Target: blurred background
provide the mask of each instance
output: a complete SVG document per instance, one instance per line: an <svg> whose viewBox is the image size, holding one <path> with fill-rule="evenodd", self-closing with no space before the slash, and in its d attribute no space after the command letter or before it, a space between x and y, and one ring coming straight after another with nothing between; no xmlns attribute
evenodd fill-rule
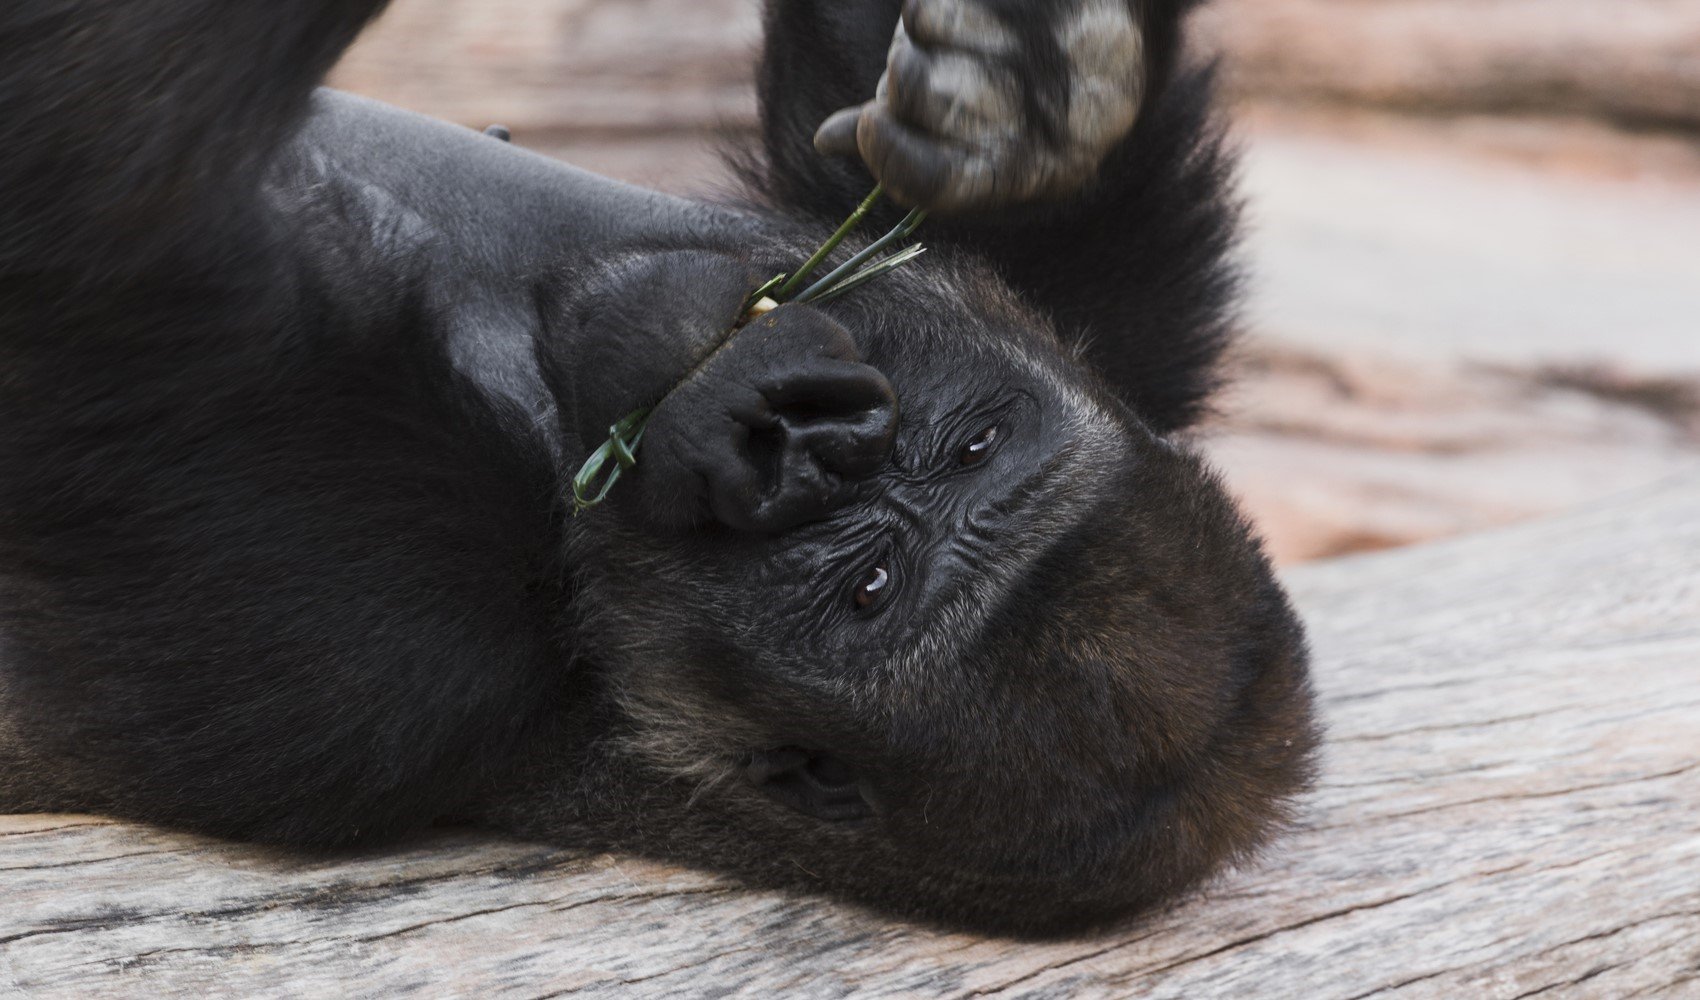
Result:
<svg viewBox="0 0 1700 1000"><path fill-rule="evenodd" d="M1196 57L1224 59L1251 222L1245 252L1252 279L1236 382L1202 439L1284 563L1406 544L1559 511L1636 489L1700 464L1700 0L1222 0L1193 19ZM331 84L472 127L507 124L516 143L613 176L684 193L725 184L713 143L752 134L750 78L759 32L758 0L399 0L334 73Z"/></svg>

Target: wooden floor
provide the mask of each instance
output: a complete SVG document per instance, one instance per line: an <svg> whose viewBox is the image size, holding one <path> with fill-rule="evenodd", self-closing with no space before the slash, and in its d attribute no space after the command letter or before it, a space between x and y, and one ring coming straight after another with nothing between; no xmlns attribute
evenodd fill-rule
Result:
<svg viewBox="0 0 1700 1000"><path fill-rule="evenodd" d="M1313 630L1317 679L1329 735L1324 773L1299 826L1269 857L1166 912L1106 937L1038 944L951 934L897 924L817 900L744 890L710 876L622 858L582 856L465 833L447 833L384 853L330 860L291 856L79 816L0 817L0 996L84 998L94 996L920 996L1361 998L1700 997L1700 478L1690 477L1624 503L1492 534L1297 568L1289 580Z"/></svg>

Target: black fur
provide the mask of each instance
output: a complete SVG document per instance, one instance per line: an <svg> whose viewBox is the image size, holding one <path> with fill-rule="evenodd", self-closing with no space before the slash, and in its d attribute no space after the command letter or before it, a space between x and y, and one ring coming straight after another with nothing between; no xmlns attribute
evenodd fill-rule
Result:
<svg viewBox="0 0 1700 1000"><path fill-rule="evenodd" d="M1211 117L1209 72L1174 70L1181 3L1143 3L1148 78L1145 110L1089 186L1064 201L930 220L926 260L825 307L785 306L726 339L744 292L800 258L872 183L864 167L813 152L815 126L873 89L897 16L897 3L775 0L760 78L764 145L742 206L686 202L604 183L493 140L309 89L380 4L302 0L233 4L28 0L0 11L0 190L0 634L0 809L92 809L236 837L323 848L455 817L564 843L689 860L763 884L833 892L896 913L1032 934L1096 923L1147 908L1262 845L1306 780L1314 742L1302 634L1250 532L1203 463L1165 435L1193 421L1212 388L1232 302L1230 165ZM639 464L605 506L573 519L564 484L606 424L635 405L656 405ZM851 598L875 565L892 580L866 607ZM1042 27L1067 0L1004 10ZM1024 68L1055 106L1067 82ZM963 447L978 438L996 445L965 464Z"/></svg>
<svg viewBox="0 0 1700 1000"><path fill-rule="evenodd" d="M1214 71L1206 66L1176 73L1180 17L1196 3L1148 2L1142 4L1149 57L1146 107L1134 129L1104 165L1096 184L1062 204L1007 209L991 217L930 220L925 241L962 244L988 260L1028 303L1052 319L1063 336L1083 343L1092 363L1155 430L1168 433L1197 421L1218 381L1217 364L1230 339L1238 276L1233 257L1239 210L1231 194L1233 161L1213 112ZM783 207L831 218L871 187L872 179L860 162L822 159L810 142L815 128L829 113L867 99L879 74L900 0L858 1L773 3L768 6L766 47L758 82L765 154L741 167L750 186ZM1029 36L1050 11L1067 4L1054 2L995 4Z"/></svg>

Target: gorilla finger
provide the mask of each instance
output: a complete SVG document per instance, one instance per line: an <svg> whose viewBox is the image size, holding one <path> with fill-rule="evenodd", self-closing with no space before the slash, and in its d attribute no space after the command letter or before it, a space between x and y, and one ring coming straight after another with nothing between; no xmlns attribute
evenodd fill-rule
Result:
<svg viewBox="0 0 1700 1000"><path fill-rule="evenodd" d="M897 120L937 136L983 148L996 142L1013 140L1020 125L1019 97L1013 85L1004 86L994 79L983 59L964 53L948 50L930 53L907 44L894 47L887 70L888 87L885 102Z"/></svg>
<svg viewBox="0 0 1700 1000"><path fill-rule="evenodd" d="M899 122L882 109L874 109L864 116L858 126L858 143L869 171L883 185L886 195L901 205L931 209L950 182L951 172L950 155L925 135Z"/></svg>
<svg viewBox="0 0 1700 1000"><path fill-rule="evenodd" d="M936 141L875 109L863 119L858 135L868 166L897 202L943 215L987 208L998 203L998 176L992 167L1005 159L995 151L987 154Z"/></svg>
<svg viewBox="0 0 1700 1000"><path fill-rule="evenodd" d="M984 5L963 0L905 0L900 23L917 45L926 48L952 48L984 55L1001 56L1014 52L1018 44L1014 31L988 10Z"/></svg>
<svg viewBox="0 0 1700 1000"><path fill-rule="evenodd" d="M828 156L854 156L859 154L856 137L857 125L865 105L842 108L828 117L818 128L813 138L813 145L820 154Z"/></svg>

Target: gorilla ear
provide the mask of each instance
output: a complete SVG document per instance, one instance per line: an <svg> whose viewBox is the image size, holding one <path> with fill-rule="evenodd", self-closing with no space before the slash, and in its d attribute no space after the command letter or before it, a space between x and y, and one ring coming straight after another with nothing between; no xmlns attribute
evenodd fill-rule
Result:
<svg viewBox="0 0 1700 1000"><path fill-rule="evenodd" d="M833 755L790 747L754 753L744 771L745 781L771 799L794 810L822 820L839 821L870 818L875 813L853 770Z"/></svg>

